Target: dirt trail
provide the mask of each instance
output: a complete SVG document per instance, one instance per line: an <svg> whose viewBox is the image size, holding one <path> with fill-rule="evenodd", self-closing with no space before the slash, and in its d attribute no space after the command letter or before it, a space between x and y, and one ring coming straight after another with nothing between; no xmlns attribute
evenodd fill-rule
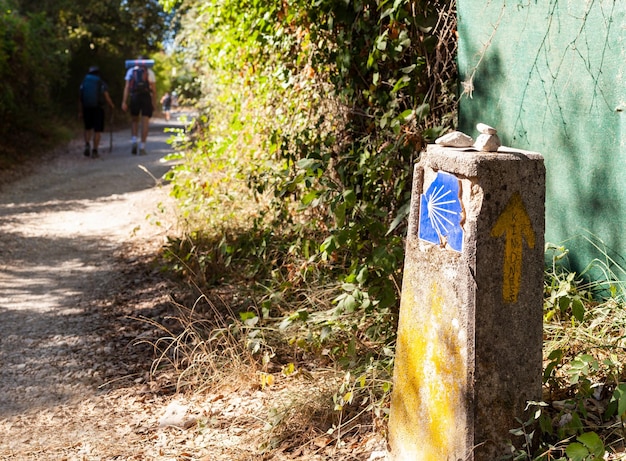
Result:
<svg viewBox="0 0 626 461"><path fill-rule="evenodd" d="M124 245L134 241L159 245L166 228L153 226L145 216L157 212L157 204L168 199L165 187L156 187L155 181L138 166L145 166L157 179L167 171L168 165L160 160L168 151L162 123L156 121L150 140L150 156L131 156L127 133L116 133L113 153L102 153L100 160L82 157L80 142L74 143L66 154L60 156L51 164L42 165L36 173L6 188L0 195L0 338L1 355L0 380L4 392L0 396L0 413L6 415L65 400L73 393L84 394L83 383L89 382L97 370L82 369L79 357L73 357L71 350L100 348L96 322L86 320L97 313L86 310L97 291L117 276L114 270L115 254Z"/></svg>
<svg viewBox="0 0 626 461"><path fill-rule="evenodd" d="M258 448L266 442L272 409L308 392L308 381L263 391L254 386L238 387L233 393L221 388L210 394L186 395L167 393L151 377L149 371L154 352L149 343L138 343L138 339L154 340L163 334L153 323L136 320L140 316L160 323L174 309L169 297L174 288L153 263L153 254L175 230L168 222L173 213L161 212L172 206L167 187L157 180L172 166L161 160L170 151L164 127L178 124L155 119L151 126L147 156L131 156L128 130L114 134L113 151L108 153L108 133L104 136L100 159L84 158L80 140L26 177L0 189L0 460L93 461L116 460L202 461L303 460L309 461L350 460L370 461L384 458L383 441L375 432L339 448L329 436L318 437L295 452L273 451L262 455Z"/></svg>
<svg viewBox="0 0 626 461"><path fill-rule="evenodd" d="M166 217L158 209L170 206L167 188L156 181L172 166L162 160L170 151L165 120L153 119L145 157L131 155L129 129L114 134L113 150L109 152L109 133L104 135L99 160L83 157L81 141L75 142L53 160L43 164L32 174L4 188L0 195L0 459L150 459L146 452L134 450L128 433L141 440L141 431L133 430L145 423L151 415L142 414L133 403L157 398L142 391L151 354L142 358L131 346L137 332L127 315L148 315L166 303L167 293L155 269L145 264L145 258L160 245L170 228L156 223ZM119 306L125 306L128 312L120 312ZM166 125L183 126L179 121Z"/></svg>

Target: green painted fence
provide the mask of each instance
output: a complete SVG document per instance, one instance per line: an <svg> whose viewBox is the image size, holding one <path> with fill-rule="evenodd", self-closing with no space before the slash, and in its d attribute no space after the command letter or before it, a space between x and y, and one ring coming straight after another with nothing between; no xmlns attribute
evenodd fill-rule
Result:
<svg viewBox="0 0 626 461"><path fill-rule="evenodd" d="M544 155L547 172L546 242L563 243L570 249L574 268L580 270L595 257L601 257L605 250L626 269L626 107L626 0L497 0L491 1L457 0L459 43L458 63L463 93L460 104L459 129L476 138L475 124L480 121L496 127L504 145L539 152Z"/></svg>

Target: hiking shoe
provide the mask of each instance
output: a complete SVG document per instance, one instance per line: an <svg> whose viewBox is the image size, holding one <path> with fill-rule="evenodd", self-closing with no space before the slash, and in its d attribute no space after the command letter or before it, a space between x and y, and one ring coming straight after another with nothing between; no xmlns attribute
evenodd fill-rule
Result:
<svg viewBox="0 0 626 461"><path fill-rule="evenodd" d="M85 145L84 153L83 151L84 155L84 156L89 157L90 155L90 146L87 142Z"/></svg>
<svg viewBox="0 0 626 461"><path fill-rule="evenodd" d="M94 158L99 158L99 155L97 149L93 149L91 153L91 157Z"/></svg>
<svg viewBox="0 0 626 461"><path fill-rule="evenodd" d="M137 144L135 143L132 144L131 153L132 155L136 155L137 153Z"/></svg>
<svg viewBox="0 0 626 461"><path fill-rule="evenodd" d="M147 153L145 149L146 148L141 148L139 152L139 155L146 155Z"/></svg>

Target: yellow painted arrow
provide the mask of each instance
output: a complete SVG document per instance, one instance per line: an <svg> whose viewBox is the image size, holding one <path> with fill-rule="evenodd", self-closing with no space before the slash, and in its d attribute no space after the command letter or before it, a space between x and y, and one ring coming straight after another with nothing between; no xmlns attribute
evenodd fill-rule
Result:
<svg viewBox="0 0 626 461"><path fill-rule="evenodd" d="M504 257L503 280L503 300L508 303L513 303L517 302L521 282L523 238L525 238L529 248L534 248L535 244L535 236L530 219L527 213L521 197L519 193L515 191L508 203L491 230L491 236L496 238L506 234Z"/></svg>

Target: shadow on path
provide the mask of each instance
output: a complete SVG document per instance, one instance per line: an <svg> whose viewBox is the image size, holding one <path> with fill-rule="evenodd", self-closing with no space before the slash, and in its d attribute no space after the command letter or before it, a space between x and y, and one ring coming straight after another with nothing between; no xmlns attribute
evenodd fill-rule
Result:
<svg viewBox="0 0 626 461"><path fill-rule="evenodd" d="M167 230L155 225L153 217L161 202L168 200L167 189L154 180L162 177L172 165L162 159L171 152L165 127L183 127L181 122L167 123L161 119L152 120L146 156L130 155L130 130L114 132L112 152L108 152L109 133L103 136L99 159L84 158L79 140L64 154L41 166L33 174L0 191L0 390L0 419L85 398L107 389L106 383L127 376L131 383L136 377L137 363L129 363L129 347L136 333L130 326L130 320L115 314L115 306L134 303L133 296L142 296L152 302L144 305L146 316L164 309L165 290L157 270L151 266L149 255L129 252L128 248L139 247L157 251ZM149 365L150 356L143 356L143 360Z"/></svg>

